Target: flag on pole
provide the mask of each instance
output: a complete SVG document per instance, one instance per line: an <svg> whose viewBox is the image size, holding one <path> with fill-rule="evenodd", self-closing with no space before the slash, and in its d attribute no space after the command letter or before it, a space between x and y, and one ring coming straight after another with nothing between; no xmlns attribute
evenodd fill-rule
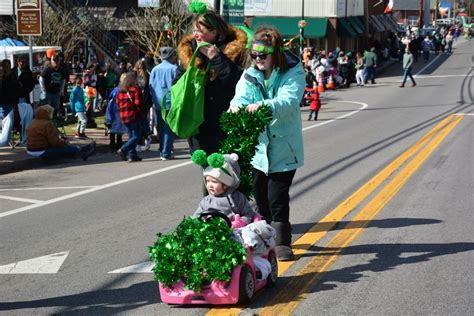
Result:
<svg viewBox="0 0 474 316"><path fill-rule="evenodd" d="M385 7L384 13L388 13L392 12L393 7L394 3L394 1L393 0L389 0L389 1L386 8Z"/></svg>

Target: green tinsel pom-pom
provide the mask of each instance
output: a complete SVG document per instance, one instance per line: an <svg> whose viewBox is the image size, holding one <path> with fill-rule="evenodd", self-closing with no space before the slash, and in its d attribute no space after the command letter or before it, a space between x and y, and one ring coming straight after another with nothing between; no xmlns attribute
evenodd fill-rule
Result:
<svg viewBox="0 0 474 316"><path fill-rule="evenodd" d="M189 11L192 13L196 13L203 14L205 11L206 13L207 8L206 4L202 2L200 2L194 1L190 3L189 7Z"/></svg>
<svg viewBox="0 0 474 316"><path fill-rule="evenodd" d="M206 165L207 161L207 155L205 151L201 149L197 149L193 154L191 158L194 163L202 166Z"/></svg>
<svg viewBox="0 0 474 316"><path fill-rule="evenodd" d="M220 150L221 153L236 153L239 157L239 165L241 170L239 191L243 193L248 198L252 198L252 167L251 163L252 159L255 154L255 149L259 142L258 137L265 129L272 119L272 111L269 105L262 104L254 114L245 111L245 107L241 107L240 111L235 113L231 112L225 112L221 115L220 124L223 130L227 133L227 137L224 142Z"/></svg>
<svg viewBox="0 0 474 316"><path fill-rule="evenodd" d="M219 168L223 166L225 161L225 160L222 154L216 153L212 153L207 159L208 165L214 168Z"/></svg>
<svg viewBox="0 0 474 316"><path fill-rule="evenodd" d="M229 281L234 268L244 262L247 254L246 248L238 242L230 238L232 230L221 218L213 218L207 222L196 218L188 217L179 224L174 232L166 235L158 234L158 238L154 245L148 248L150 257L155 264L153 270L155 279L167 287L171 287L175 283L183 280L186 289L191 289L196 292L200 292L201 284L212 280Z"/></svg>

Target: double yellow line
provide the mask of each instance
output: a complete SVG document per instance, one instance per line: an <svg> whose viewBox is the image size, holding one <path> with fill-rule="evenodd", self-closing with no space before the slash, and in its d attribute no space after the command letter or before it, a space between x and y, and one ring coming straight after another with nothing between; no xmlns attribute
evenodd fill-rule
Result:
<svg viewBox="0 0 474 316"><path fill-rule="evenodd" d="M292 245L297 258L304 254L307 250L315 244L371 194L393 174L406 163L405 167L394 176L392 180L375 195L349 223L349 224L328 243L325 248L331 249L330 253L324 255L325 250L320 251L322 255L316 256L286 285L284 289L276 294L266 307L261 310L259 315L289 315L305 297L305 293L310 286L315 284L337 259L341 251L357 238L386 204L392 199L408 180L460 121L464 117L450 115L441 122L418 141L344 201L322 219ZM229 308L217 308L210 309L207 315L236 315L241 311L241 307ZM283 274L294 262L279 262L279 275ZM412 156L416 156L408 163L407 162Z"/></svg>

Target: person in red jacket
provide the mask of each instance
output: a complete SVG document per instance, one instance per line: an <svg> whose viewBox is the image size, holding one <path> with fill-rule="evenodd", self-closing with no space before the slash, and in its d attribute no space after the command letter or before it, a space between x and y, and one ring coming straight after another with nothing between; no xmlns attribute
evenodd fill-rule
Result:
<svg viewBox="0 0 474 316"><path fill-rule="evenodd" d="M321 102L319 98L319 94L316 87L315 83L313 87L306 87L305 90L305 99L309 101L310 105L309 107L310 111L309 115L308 120L311 120L314 113L314 120L317 120L318 116L318 113L321 106Z"/></svg>
<svg viewBox="0 0 474 316"><path fill-rule="evenodd" d="M126 127L128 135L128 140L117 152L125 162L128 155L128 162L135 162L143 160L137 155L136 147L141 137L141 122L140 113L142 105L142 98L140 90L137 89L136 82L137 75L134 71L130 71L121 75L120 79L119 90L116 99L116 104L118 105L121 121Z"/></svg>

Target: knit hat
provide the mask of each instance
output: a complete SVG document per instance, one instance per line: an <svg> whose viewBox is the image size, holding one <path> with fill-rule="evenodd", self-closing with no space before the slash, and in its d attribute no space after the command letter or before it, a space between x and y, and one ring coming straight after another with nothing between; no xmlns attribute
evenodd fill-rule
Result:
<svg viewBox="0 0 474 316"><path fill-rule="evenodd" d="M163 47L161 48L160 49L160 53L162 60L166 60L170 58L175 55L176 55L176 50L174 48L170 47Z"/></svg>
<svg viewBox="0 0 474 316"><path fill-rule="evenodd" d="M231 188L236 188L240 183L240 167L238 163L239 158L237 154L233 153L234 154L224 154L226 155L214 154L209 156L210 160L213 155L218 155L224 158L224 161L221 167L212 167L216 164L211 163L208 167L204 169L203 173L203 177L210 176L217 179L227 186Z"/></svg>

